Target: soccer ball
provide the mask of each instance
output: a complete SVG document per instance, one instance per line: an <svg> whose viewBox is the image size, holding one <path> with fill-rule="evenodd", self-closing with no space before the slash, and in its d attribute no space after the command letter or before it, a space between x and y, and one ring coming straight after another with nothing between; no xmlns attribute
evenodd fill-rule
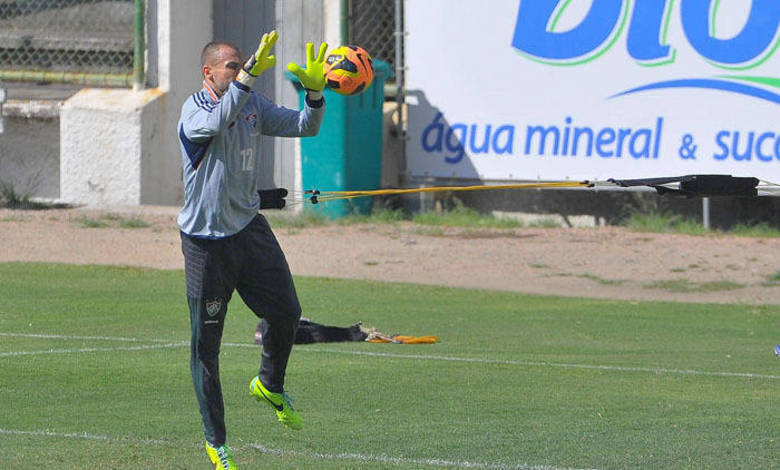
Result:
<svg viewBox="0 0 780 470"><path fill-rule="evenodd" d="M344 95L354 95L360 93L370 86L374 73L371 57L366 50L358 46L347 45L334 49L327 55L324 66L324 70L327 86L337 93Z"/></svg>

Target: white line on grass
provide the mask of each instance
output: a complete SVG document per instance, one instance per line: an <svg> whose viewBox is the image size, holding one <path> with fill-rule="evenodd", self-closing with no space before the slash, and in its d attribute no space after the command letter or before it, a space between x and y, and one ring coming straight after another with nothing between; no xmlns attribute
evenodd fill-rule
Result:
<svg viewBox="0 0 780 470"><path fill-rule="evenodd" d="M108 436L98 435L94 435L86 433L62 433L50 431L31 431L4 429L0 429L0 434L13 435L20 435L44 437L69 438L73 438L89 440L104 441L131 441L146 444L164 444L166 441L150 439L143 439L127 437L113 438Z"/></svg>
<svg viewBox="0 0 780 470"><path fill-rule="evenodd" d="M176 343L146 345L122 347L104 348L91 348L69 349L53 349L33 351L17 351L0 353L0 357L8 357L25 356L51 354L89 353L94 352L106 352L129 351L140 351L188 346L187 343L178 342Z"/></svg>
<svg viewBox="0 0 780 470"><path fill-rule="evenodd" d="M398 359L444 361L488 364L513 365L531 367L548 367L578 369L632 372L645 372L659 374L669 374L724 377L736 377L777 380L780 376L775 375L735 372L706 371L679 369L579 364L536 361L504 360L450 356L391 353L329 349L304 346L295 350L331 354L340 354L391 358ZM93 348L50 350L0 353L0 357L4 357L43 354L57 354L87 352L104 352L141 350L182 347L189 346L187 342L178 342L172 343L166 340L99 336L79 336L9 333L0 333L0 336L11 337L26 337L69 340L97 340L131 342L146 342L155 344L142 346L122 348ZM226 342L221 345L228 347L257 348L255 344Z"/></svg>
<svg viewBox="0 0 780 470"><path fill-rule="evenodd" d="M461 362L488 364L513 365L535 367L549 367L583 369L590 369L612 371L639 372L647 372L659 374L674 374L708 376L738 377L780 380L780 376L750 373L706 371L660 368L629 367L621 366L597 365L562 363L557 363L538 361L498 360L479 358L427 355L420 355L341 350L335 349L325 349L308 347L296 348L297 351L302 351L383 357L418 360L431 360ZM252 346L238 343L226 343L230 346Z"/></svg>
<svg viewBox="0 0 780 470"><path fill-rule="evenodd" d="M14 333L6 333L0 332L0 336L5 337L35 338L44 339L71 340L99 340L106 341L129 342L165 343L170 343L170 340L143 339L122 337L98 336L76 336L68 335L46 334Z"/></svg>
<svg viewBox="0 0 780 470"><path fill-rule="evenodd" d="M264 453L283 456L283 455L320 460L354 460L367 463L371 462L405 466L414 465L425 465L441 467L451 467L499 470L574 470L576 469L544 465L519 464L511 465L485 462L453 461L436 458L422 459L413 459L383 455L377 455L353 453L345 453L333 454L317 452L307 452L291 450L286 450L269 448L260 444L247 444L242 446L231 446L234 451L243 448L250 448ZM50 431L30 431L6 429L0 428L0 434L11 435L19 435L43 437L68 438L110 442L114 441L121 442L133 442L160 445L173 443L161 440L141 439L133 437L113 437L83 433L61 433Z"/></svg>
<svg viewBox="0 0 780 470"><path fill-rule="evenodd" d="M297 457L314 458L321 460L355 460L367 463L371 462L406 466L415 465L425 465L441 467L448 467L505 470L573 470L575 469L544 465L518 464L499 464L479 462L445 460L436 458L422 459L413 459L398 457L353 453L347 453L331 454L315 452L304 452L292 450L285 450L271 449L259 444L248 444L248 447L256 449L263 453L278 455L289 455Z"/></svg>

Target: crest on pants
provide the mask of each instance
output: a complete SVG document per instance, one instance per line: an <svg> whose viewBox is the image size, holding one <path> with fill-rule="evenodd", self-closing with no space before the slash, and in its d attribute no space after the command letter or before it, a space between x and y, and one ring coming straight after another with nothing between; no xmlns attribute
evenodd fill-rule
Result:
<svg viewBox="0 0 780 470"><path fill-rule="evenodd" d="M217 298L210 301L206 301L206 312L208 316L213 317L220 311L222 304L221 298Z"/></svg>

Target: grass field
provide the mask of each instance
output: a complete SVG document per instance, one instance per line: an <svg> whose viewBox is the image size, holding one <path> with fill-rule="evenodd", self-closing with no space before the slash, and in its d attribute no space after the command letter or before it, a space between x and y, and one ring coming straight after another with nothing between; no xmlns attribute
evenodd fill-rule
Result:
<svg viewBox="0 0 780 470"><path fill-rule="evenodd" d="M778 468L780 440L780 361L771 351L780 341L780 306L707 305L589 300L385 283L302 278L296 280L305 315L321 323L345 326L360 320L387 333L441 336L435 346L352 343L295 346L286 384L307 426L297 434L280 427L271 411L249 397L248 384L259 364L259 348L251 344L256 320L235 296L228 315L221 357L221 373L227 411L228 439L240 468L475 468L500 469L625 468ZM0 263L0 460L6 468L141 468L210 469L203 450L200 420L189 375L188 324L182 272L128 268Z"/></svg>

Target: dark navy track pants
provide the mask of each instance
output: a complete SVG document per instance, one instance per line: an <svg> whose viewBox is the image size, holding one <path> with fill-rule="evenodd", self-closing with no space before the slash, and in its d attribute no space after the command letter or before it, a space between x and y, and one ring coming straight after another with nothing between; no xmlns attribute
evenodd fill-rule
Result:
<svg viewBox="0 0 780 470"><path fill-rule="evenodd" d="M191 373L207 441L216 446L224 444L226 437L223 400L219 375L219 351L228 304L235 289L246 304L262 321L263 349L259 372L260 381L271 391L281 393L284 388L284 378L301 311L291 274L285 257L265 218L259 214L244 229L235 235L218 239L197 238L182 234L182 248L185 260L186 287L191 323Z"/></svg>

